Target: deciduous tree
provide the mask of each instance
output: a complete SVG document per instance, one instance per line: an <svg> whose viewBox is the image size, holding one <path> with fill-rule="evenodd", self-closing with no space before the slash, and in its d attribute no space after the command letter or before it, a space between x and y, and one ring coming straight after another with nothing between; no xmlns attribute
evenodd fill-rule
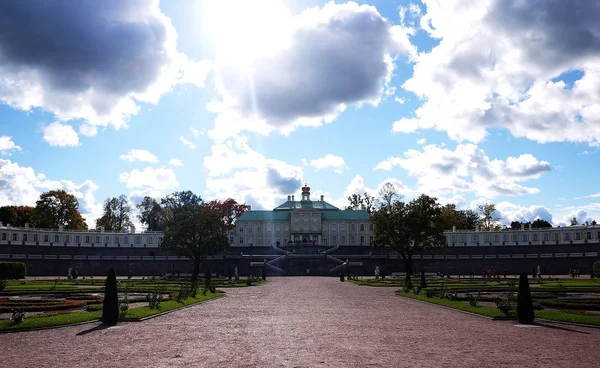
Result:
<svg viewBox="0 0 600 368"><path fill-rule="evenodd" d="M221 219L227 230L231 230L235 229L235 221L246 212L251 208L245 204L241 204L231 198L221 201L216 199L205 203L206 207L213 210L218 213Z"/></svg>
<svg viewBox="0 0 600 368"><path fill-rule="evenodd" d="M501 218L497 216L496 212L496 208L495 204L491 203L486 203L478 206L480 219L480 223L484 228L489 229L493 228L497 226L498 222Z"/></svg>
<svg viewBox="0 0 600 368"><path fill-rule="evenodd" d="M148 196L143 198L141 203L136 206L139 211L139 215L138 216L142 224L145 225L148 231L164 231L166 224L166 216L164 208L154 199Z"/></svg>
<svg viewBox="0 0 600 368"><path fill-rule="evenodd" d="M20 227L24 227L26 223L33 225L32 221L32 217L34 208L30 206L2 206L0 209L0 222L6 224L10 224L14 226Z"/></svg>
<svg viewBox="0 0 600 368"><path fill-rule="evenodd" d="M128 202L128 198L124 195L120 195L119 197L107 198L104 203L103 216L96 220L96 228L102 227L106 230L126 231L132 224L131 217L131 207Z"/></svg>
<svg viewBox="0 0 600 368"><path fill-rule="evenodd" d="M42 228L57 228L61 225L68 229L87 229L87 225L78 209L79 203L75 196L63 190L52 190L41 194L33 213L32 219L36 226Z"/></svg>
<svg viewBox="0 0 600 368"><path fill-rule="evenodd" d="M376 201L374 197L365 192L362 194L353 194L348 197L349 205L344 208L346 210L365 210L370 214L374 212L375 210Z"/></svg>
<svg viewBox="0 0 600 368"><path fill-rule="evenodd" d="M424 194L407 203L399 199L396 193L386 190L381 193L383 198L381 205L371 216L371 220L374 225L374 246L393 249L402 257L406 273L406 285L410 285L410 277L413 271L413 254L425 250L446 245L446 239L443 233L444 229L441 220L441 208L436 198L430 197Z"/></svg>

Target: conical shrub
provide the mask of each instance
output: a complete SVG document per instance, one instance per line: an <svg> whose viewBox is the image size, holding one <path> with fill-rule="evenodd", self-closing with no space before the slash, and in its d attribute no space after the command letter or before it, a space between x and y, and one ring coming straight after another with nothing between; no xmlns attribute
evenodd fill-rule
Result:
<svg viewBox="0 0 600 368"><path fill-rule="evenodd" d="M425 272L423 271L421 271L420 278L420 285L421 289L423 289L427 288L427 284L425 276Z"/></svg>
<svg viewBox="0 0 600 368"><path fill-rule="evenodd" d="M116 325L118 321L119 315L119 305L117 287L117 283L116 276L114 268L110 268L107 277L105 285L105 292L103 306L103 311L101 321L105 324Z"/></svg>
<svg viewBox="0 0 600 368"><path fill-rule="evenodd" d="M519 287L517 299L517 318L519 323L524 324L533 324L535 318L532 299L529 285L528 280L527 273L521 273L519 281Z"/></svg>

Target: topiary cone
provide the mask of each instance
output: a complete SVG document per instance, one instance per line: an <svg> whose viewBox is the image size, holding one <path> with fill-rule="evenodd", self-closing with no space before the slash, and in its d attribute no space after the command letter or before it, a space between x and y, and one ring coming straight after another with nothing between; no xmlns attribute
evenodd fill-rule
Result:
<svg viewBox="0 0 600 368"><path fill-rule="evenodd" d="M114 268L110 268L108 272L107 278L105 284L105 292L103 304L103 311L101 320L104 324L115 325L117 324L119 316L119 305L117 287L117 283L116 276Z"/></svg>
<svg viewBox="0 0 600 368"><path fill-rule="evenodd" d="M427 284L426 280L425 273L424 271L421 271L420 278L420 286L422 289L426 289L427 288Z"/></svg>
<svg viewBox="0 0 600 368"><path fill-rule="evenodd" d="M535 316L534 312L532 299L529 285L527 275L527 273L521 273L519 281L519 287L517 299L517 318L519 323L524 324L533 324Z"/></svg>

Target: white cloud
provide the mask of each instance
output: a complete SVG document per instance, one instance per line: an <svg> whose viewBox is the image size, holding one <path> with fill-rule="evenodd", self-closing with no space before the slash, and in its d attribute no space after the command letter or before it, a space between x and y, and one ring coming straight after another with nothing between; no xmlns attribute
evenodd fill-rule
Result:
<svg viewBox="0 0 600 368"><path fill-rule="evenodd" d="M50 190L64 190L74 195L78 200L80 205L79 209L89 226L94 224L96 218L101 216L102 208L102 204L95 201L94 192L100 188L94 182L87 180L80 184L67 180L47 180L44 174L36 173L32 167L22 167L17 163L6 160L0 159L0 206L11 205L25 205L34 206L41 193Z"/></svg>
<svg viewBox="0 0 600 368"><path fill-rule="evenodd" d="M558 0L531 2L516 0L489 0L475 2L467 6L461 1L424 1L427 10L420 20L421 27L433 38L439 39L439 44L430 51L419 54L412 77L404 83L403 88L415 94L425 102L416 110L414 117L404 117L394 123L393 132L410 132L420 129L434 129L446 132L453 140L479 142L487 137L489 129L505 128L515 137L522 137L538 142L585 142L591 145L600 145L600 91L597 87L600 82L600 29L597 20L600 16L600 7L594 2L566 2Z"/></svg>
<svg viewBox="0 0 600 368"><path fill-rule="evenodd" d="M274 130L287 134L299 126L318 126L333 120L350 105L360 106L365 103L377 105L386 91L394 69L393 56L400 54L416 56L416 50L409 40L406 29L392 25L380 15L375 7L353 3L335 4L331 2L324 6L307 9L293 17L288 10L274 4L262 13L249 8L258 17L233 44L223 43L218 45L215 67L216 83L220 98L209 104L209 109L220 114L210 135L214 138L224 139L244 130L266 134ZM240 47L247 51L242 59L238 56ZM272 24L277 24L277 32L270 32ZM263 29L268 30L258 35L253 34Z"/></svg>
<svg viewBox="0 0 600 368"><path fill-rule="evenodd" d="M516 195L538 193L539 189L522 186L518 182L539 178L544 173L552 170L548 162L539 160L530 154L523 154L517 157L510 157L505 160L492 160L485 155L484 151L473 144L459 144L454 151L433 145L423 146L423 151L413 150L408 150L403 157L391 157L379 163L373 170L385 170L389 171L395 166L399 166L408 171L411 176L417 177L418 190L425 193L440 196L452 193L465 192L472 192L485 197L493 197L501 195Z"/></svg>
<svg viewBox="0 0 600 368"><path fill-rule="evenodd" d="M189 140L182 136L178 137L179 141L189 148L191 149L195 149L196 146L191 142Z"/></svg>
<svg viewBox="0 0 600 368"><path fill-rule="evenodd" d="M316 169L317 171L328 168L336 168L335 172L339 174L343 173L344 170L347 169L346 163L342 157L330 154L328 154L320 158L314 159L309 162L303 160L304 164L312 167Z"/></svg>
<svg viewBox="0 0 600 368"><path fill-rule="evenodd" d="M193 135L197 137L198 136L202 135L206 133L206 129L203 129L201 130L191 127L190 130Z"/></svg>
<svg viewBox="0 0 600 368"><path fill-rule="evenodd" d="M43 128L43 138L48 144L52 146L67 147L73 147L79 145L79 137L77 133L71 125L63 124L59 122L54 122Z"/></svg>
<svg viewBox="0 0 600 368"><path fill-rule="evenodd" d="M405 99L403 98L401 98L396 96L394 99L394 101L400 104L404 104L405 103Z"/></svg>
<svg viewBox="0 0 600 368"><path fill-rule="evenodd" d="M170 165L180 167L184 166L183 164L180 160L176 159L171 159L169 162Z"/></svg>
<svg viewBox="0 0 600 368"><path fill-rule="evenodd" d="M17 145L13 142L11 137L7 136L0 136L0 153L8 154L11 152L9 151L17 150L21 150L21 147Z"/></svg>
<svg viewBox="0 0 600 368"><path fill-rule="evenodd" d="M119 177L120 182L124 183L128 189L139 189L137 188L152 189L161 191L168 189L173 189L178 187L179 183L173 170L165 167L159 168L146 167L145 169L141 170L135 169L127 173L121 173Z"/></svg>
<svg viewBox="0 0 600 368"><path fill-rule="evenodd" d="M128 154L119 156L120 159L131 162L141 161L144 162L157 163L159 162L158 158L147 150L143 150L131 149Z"/></svg>
<svg viewBox="0 0 600 368"><path fill-rule="evenodd" d="M532 222L538 219L548 221L549 223L553 223L553 216L548 208L540 205L535 205L525 206L504 201L496 204L497 211L503 225L509 226L512 221L526 222ZM493 203L491 200L487 203Z"/></svg>
<svg viewBox="0 0 600 368"><path fill-rule="evenodd" d="M417 140L417 144L418 144L422 145L426 143L426 138L421 138Z"/></svg>
<svg viewBox="0 0 600 368"><path fill-rule="evenodd" d="M42 7L30 2L16 2L9 6L4 6L0 16L0 34L5 35L0 42L0 102L17 109L28 111L39 108L53 113L58 121L82 120L81 134L91 136L96 134L98 127L112 126L117 129L126 127L130 117L141 111L138 102L153 103L179 83L191 83L201 86L210 68L210 63L192 61L177 51L177 33L170 20L160 10L159 1L109 0L85 4L76 0L65 0L47 3ZM23 34L23 28L31 31Z"/></svg>

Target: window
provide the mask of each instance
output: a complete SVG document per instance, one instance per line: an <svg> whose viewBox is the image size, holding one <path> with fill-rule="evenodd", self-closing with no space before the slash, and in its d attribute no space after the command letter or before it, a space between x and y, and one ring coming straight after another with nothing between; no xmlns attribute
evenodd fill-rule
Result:
<svg viewBox="0 0 600 368"><path fill-rule="evenodd" d="M129 244L129 236L124 236L124 242L125 244Z"/></svg>
<svg viewBox="0 0 600 368"><path fill-rule="evenodd" d="M473 235L471 241L474 243L478 242L478 240L479 240L477 235Z"/></svg>
<svg viewBox="0 0 600 368"><path fill-rule="evenodd" d="M272 230L272 224L270 223L268 224L267 225L267 232L271 232Z"/></svg>
<svg viewBox="0 0 600 368"><path fill-rule="evenodd" d="M280 224L276 224L275 227L276 232L280 232L281 230L281 226ZM286 225L288 225L287 223Z"/></svg>
<svg viewBox="0 0 600 368"><path fill-rule="evenodd" d="M313 231L316 231L314 232L318 231L318 224L313 224Z"/></svg>
<svg viewBox="0 0 600 368"><path fill-rule="evenodd" d="M335 236L332 236L332 243L335 243L333 244L337 243L337 236L333 235Z"/></svg>
<svg viewBox="0 0 600 368"><path fill-rule="evenodd" d="M322 224L322 227L324 231L327 231L328 229L328 225L326 224Z"/></svg>
<svg viewBox="0 0 600 368"><path fill-rule="evenodd" d="M153 244L153 238L154 237L150 236L148 238L148 244Z"/></svg>
<svg viewBox="0 0 600 368"><path fill-rule="evenodd" d="M344 244L346 243L346 237L345 236L341 236L341 243Z"/></svg>
<svg viewBox="0 0 600 368"><path fill-rule="evenodd" d="M257 226L257 232L260 233L262 232L262 226Z"/></svg>
<svg viewBox="0 0 600 368"><path fill-rule="evenodd" d="M340 229L341 231L345 231L346 229L346 225L347 224L344 223L340 224Z"/></svg>
<svg viewBox="0 0 600 368"><path fill-rule="evenodd" d="M70 243L70 235L65 235L65 243Z"/></svg>
<svg viewBox="0 0 600 368"><path fill-rule="evenodd" d="M456 237L455 235L451 235L450 240L451 243L455 243L456 241ZM372 238L371 236L370 238Z"/></svg>
<svg viewBox="0 0 600 368"><path fill-rule="evenodd" d="M512 236L512 242L517 242L518 240L518 235L514 234Z"/></svg>
<svg viewBox="0 0 600 368"><path fill-rule="evenodd" d="M304 223L305 222L308 222L309 218L306 214L303 218Z"/></svg>
<svg viewBox="0 0 600 368"><path fill-rule="evenodd" d="M160 243L161 245L163 238L162 237L158 237L157 241L159 245Z"/></svg>
<svg viewBox="0 0 600 368"><path fill-rule="evenodd" d="M100 236L96 236L95 239L95 243L99 243L101 242L101 238Z"/></svg>
<svg viewBox="0 0 600 368"><path fill-rule="evenodd" d="M362 231L366 230L365 229L365 228L364 224L360 224L359 230Z"/></svg>
<svg viewBox="0 0 600 368"><path fill-rule="evenodd" d="M243 225L240 225L239 230L241 232L245 231L244 230L244 229Z"/></svg>
<svg viewBox="0 0 600 368"><path fill-rule="evenodd" d="M364 236L360 236L360 243L361 245L364 244L365 238Z"/></svg>
<svg viewBox="0 0 600 368"><path fill-rule="evenodd" d="M490 236L488 235L484 235L484 242L489 242L490 240Z"/></svg>
<svg viewBox="0 0 600 368"><path fill-rule="evenodd" d="M249 237L247 241L248 241L248 244L252 246L253 242L253 238L251 237Z"/></svg>
<svg viewBox="0 0 600 368"><path fill-rule="evenodd" d="M294 229L296 231L300 231L300 229L299 224L295 224Z"/></svg>
<svg viewBox="0 0 600 368"><path fill-rule="evenodd" d="M544 235L543 233L543 240L545 241L549 241L550 235L549 233L545 233Z"/></svg>
<svg viewBox="0 0 600 368"><path fill-rule="evenodd" d="M369 244L373 244L373 236L369 236Z"/></svg>
<svg viewBox="0 0 600 368"><path fill-rule="evenodd" d="M23 234L22 237L22 241L25 242L28 240L28 234Z"/></svg>
<svg viewBox="0 0 600 368"><path fill-rule="evenodd" d="M533 241L538 241L539 239L539 235L537 234L533 234Z"/></svg>
<svg viewBox="0 0 600 368"><path fill-rule="evenodd" d="M591 232L587 232L586 237L586 239L592 239L592 237Z"/></svg>
<svg viewBox="0 0 600 368"><path fill-rule="evenodd" d="M580 232L576 232L575 235L575 240L581 240L581 234Z"/></svg>
<svg viewBox="0 0 600 368"><path fill-rule="evenodd" d="M7 233L2 233L2 239L4 242L7 238Z"/></svg>
<svg viewBox="0 0 600 368"><path fill-rule="evenodd" d="M262 245L262 238L258 238L257 240L257 244L260 245Z"/></svg>
<svg viewBox="0 0 600 368"><path fill-rule="evenodd" d="M332 231L336 231L337 230L337 226L334 222L334 224L331 224L331 229Z"/></svg>
<svg viewBox="0 0 600 368"><path fill-rule="evenodd" d="M42 241L46 242L49 242L49 235L45 234L43 238L44 240Z"/></svg>
<svg viewBox="0 0 600 368"><path fill-rule="evenodd" d="M506 242L509 240L509 236L506 234L504 234L503 237L503 241Z"/></svg>
<svg viewBox="0 0 600 368"><path fill-rule="evenodd" d="M500 240L500 236L496 234L495 236L494 234L494 242L499 242Z"/></svg>
<svg viewBox="0 0 600 368"><path fill-rule="evenodd" d="M272 244L272 240L269 236L269 238L266 238L266 243L267 245L271 245Z"/></svg>
<svg viewBox="0 0 600 368"><path fill-rule="evenodd" d="M355 236L351 236L350 239L351 244L355 244Z"/></svg>
<svg viewBox="0 0 600 368"><path fill-rule="evenodd" d="M13 233L12 236L12 241L17 241L18 239L18 235L17 233Z"/></svg>
<svg viewBox="0 0 600 368"><path fill-rule="evenodd" d="M284 226L284 231L289 231L289 223L285 223Z"/></svg>
<svg viewBox="0 0 600 368"><path fill-rule="evenodd" d="M75 236L75 241L76 243L80 243L80 236ZM34 237L36 237L35 235Z"/></svg>
<svg viewBox="0 0 600 368"><path fill-rule="evenodd" d="M120 238L121 237L117 236L114 238L114 243L116 244L120 244Z"/></svg>
<svg viewBox="0 0 600 368"><path fill-rule="evenodd" d="M141 237L139 236L135 236L134 239L134 243L137 244L141 244Z"/></svg>
<svg viewBox="0 0 600 368"><path fill-rule="evenodd" d="M355 232L356 230L356 226L355 224L351 224L350 227L351 232Z"/></svg>
<svg viewBox="0 0 600 368"><path fill-rule="evenodd" d="M90 236L85 236L85 243L90 243Z"/></svg>
<svg viewBox="0 0 600 368"><path fill-rule="evenodd" d="M248 226L248 232L251 233L253 232L253 226Z"/></svg>
<svg viewBox="0 0 600 368"><path fill-rule="evenodd" d="M373 224L370 223L369 226L369 231L373 231Z"/></svg>
<svg viewBox="0 0 600 368"><path fill-rule="evenodd" d="M60 237L59 235L55 235L54 238L54 242L58 243L59 241L60 243Z"/></svg>
<svg viewBox="0 0 600 368"><path fill-rule="evenodd" d="M308 232L309 225L308 224L304 224L303 227L304 232Z"/></svg>
<svg viewBox="0 0 600 368"><path fill-rule="evenodd" d="M554 239L555 241L559 241L560 240L559 237L559 233L554 233Z"/></svg>
<svg viewBox="0 0 600 368"><path fill-rule="evenodd" d="M570 240L570 236L571 234L567 232L565 232L564 235L564 240Z"/></svg>
<svg viewBox="0 0 600 368"><path fill-rule="evenodd" d="M244 243L243 238L244 237L240 237L239 239L239 243L242 244Z"/></svg>
<svg viewBox="0 0 600 368"><path fill-rule="evenodd" d="M522 236L521 240L524 242L528 242L528 235L526 234L522 234Z"/></svg>
<svg viewBox="0 0 600 368"><path fill-rule="evenodd" d="M459 242L464 243L465 241L465 237L464 235L460 235L459 240Z"/></svg>
<svg viewBox="0 0 600 368"><path fill-rule="evenodd" d="M234 240L234 237L232 236L230 236L229 239L230 244L233 244Z"/></svg>

